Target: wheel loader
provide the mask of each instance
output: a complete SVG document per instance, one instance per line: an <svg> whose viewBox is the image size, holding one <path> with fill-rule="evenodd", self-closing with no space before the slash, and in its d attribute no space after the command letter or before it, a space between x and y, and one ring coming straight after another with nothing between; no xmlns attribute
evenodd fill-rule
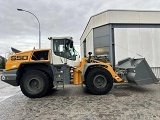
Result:
<svg viewBox="0 0 160 120"><path fill-rule="evenodd" d="M1 79L3 81L14 86L20 86L22 93L26 96L32 98L37 98L45 96L48 92L54 88L60 89L58 88L62 87L63 89L65 84L85 84L86 88L91 94L100 95L107 94L112 88L114 82L120 83L124 82L133 83L139 85L151 84L159 81L156 78L145 59L141 58L137 59L127 58L118 62L117 66L112 66L107 57L103 56L92 56L92 52L89 52L89 56L81 59L78 53L75 49L73 43L72 37L49 37L51 44L51 49L36 49L25 51L20 51L16 49L12 48L13 54L9 57L6 63L5 69L2 74ZM73 79L70 77L73 76Z"/></svg>

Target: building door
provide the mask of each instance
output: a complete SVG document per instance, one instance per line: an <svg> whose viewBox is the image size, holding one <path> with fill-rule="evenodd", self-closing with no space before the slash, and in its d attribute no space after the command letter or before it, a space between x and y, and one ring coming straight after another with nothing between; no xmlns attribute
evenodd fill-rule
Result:
<svg viewBox="0 0 160 120"><path fill-rule="evenodd" d="M97 28L94 28L93 33L93 37L94 51L94 55L102 55L109 56L110 49L109 45L110 47L110 41L109 26L107 25L103 26Z"/></svg>

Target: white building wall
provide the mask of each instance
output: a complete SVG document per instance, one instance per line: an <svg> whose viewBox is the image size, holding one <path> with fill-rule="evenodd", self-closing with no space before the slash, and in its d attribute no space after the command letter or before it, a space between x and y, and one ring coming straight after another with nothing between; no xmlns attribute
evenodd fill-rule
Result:
<svg viewBox="0 0 160 120"><path fill-rule="evenodd" d="M86 37L90 31L92 29L96 27L111 23L137 23L135 24L142 23L148 23L153 24L160 23L160 11L144 11L128 10L109 10L105 11L96 15L92 16L89 21L80 39L80 42L81 44Z"/></svg>
<svg viewBox="0 0 160 120"><path fill-rule="evenodd" d="M115 57L116 63L120 60L125 58L128 57L140 58L145 57L147 61L151 67L159 67L160 65L160 52L159 54L160 48L160 29L158 28L116 28L115 31L115 35L114 33L115 39Z"/></svg>
<svg viewBox="0 0 160 120"><path fill-rule="evenodd" d="M92 52L93 54L93 45L94 47L93 42L93 29L92 29L86 39L86 52L88 56L88 52Z"/></svg>
<svg viewBox="0 0 160 120"><path fill-rule="evenodd" d="M84 47L82 42L80 45L80 57L83 58L84 56Z"/></svg>
<svg viewBox="0 0 160 120"><path fill-rule="evenodd" d="M86 39L86 54L88 57L88 52L92 52L93 53L94 52L93 49L94 51L93 46L94 48L93 41L93 29L92 29L85 39ZM81 50L81 57L84 57L84 48L83 41L80 46Z"/></svg>

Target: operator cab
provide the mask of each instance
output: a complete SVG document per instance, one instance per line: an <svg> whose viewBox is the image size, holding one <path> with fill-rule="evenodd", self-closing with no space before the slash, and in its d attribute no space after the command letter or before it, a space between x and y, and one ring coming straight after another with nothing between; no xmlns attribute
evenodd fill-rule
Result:
<svg viewBox="0 0 160 120"><path fill-rule="evenodd" d="M72 37L51 37L47 39L51 40L52 57L52 63L55 64L66 64L70 66L78 66L80 61L80 59L78 55L78 53L75 49L73 43Z"/></svg>

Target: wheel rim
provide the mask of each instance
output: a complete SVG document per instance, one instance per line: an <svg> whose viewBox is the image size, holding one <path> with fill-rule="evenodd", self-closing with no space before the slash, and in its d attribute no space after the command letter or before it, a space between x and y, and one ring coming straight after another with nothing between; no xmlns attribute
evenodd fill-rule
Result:
<svg viewBox="0 0 160 120"><path fill-rule="evenodd" d="M27 87L29 90L35 93L38 93L42 91L42 85L41 81L35 78L33 78L29 80Z"/></svg>
<svg viewBox="0 0 160 120"><path fill-rule="evenodd" d="M107 84L107 80L105 76L101 75L98 75L94 77L93 82L94 86L97 88L104 88Z"/></svg>

